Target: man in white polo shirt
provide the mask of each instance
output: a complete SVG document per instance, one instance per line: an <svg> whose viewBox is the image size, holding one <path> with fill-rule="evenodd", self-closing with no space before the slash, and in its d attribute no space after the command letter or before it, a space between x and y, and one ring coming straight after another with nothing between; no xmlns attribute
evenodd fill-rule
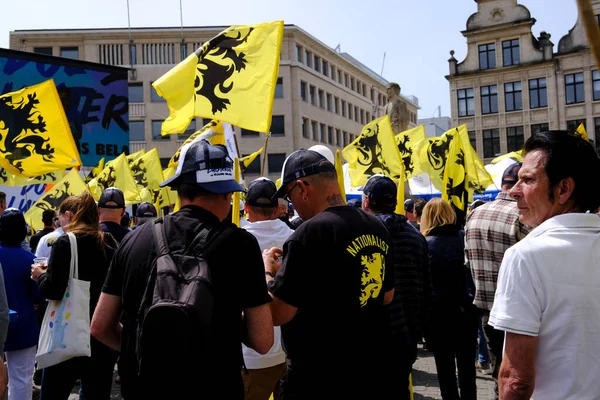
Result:
<svg viewBox="0 0 600 400"><path fill-rule="evenodd" d="M600 399L600 247L600 218L592 213L600 204L600 160L591 144L584 140L560 131L538 133L525 142L523 165L518 174L519 180L509 194L517 200L521 222L536 228L524 239L506 251L500 270L490 321L495 328L506 332L504 356L499 376L500 399L573 400Z"/></svg>

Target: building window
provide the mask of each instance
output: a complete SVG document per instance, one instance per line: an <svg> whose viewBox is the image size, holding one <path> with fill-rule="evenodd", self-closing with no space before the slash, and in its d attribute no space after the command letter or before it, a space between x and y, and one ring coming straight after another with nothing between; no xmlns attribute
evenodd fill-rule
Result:
<svg viewBox="0 0 600 400"><path fill-rule="evenodd" d="M306 102L307 101L306 90L306 86L307 86L306 82L302 81L301 80L300 85L301 99Z"/></svg>
<svg viewBox="0 0 600 400"><path fill-rule="evenodd" d="M311 123L312 133L312 139L316 141L318 141L318 124L316 121L312 121Z"/></svg>
<svg viewBox="0 0 600 400"><path fill-rule="evenodd" d="M367 91L366 84L362 84L362 93L364 97L367 97Z"/></svg>
<svg viewBox="0 0 600 400"><path fill-rule="evenodd" d="M492 85L490 86L482 86L480 90L481 90L481 100L482 114L489 114L498 112L497 99L497 85Z"/></svg>
<svg viewBox="0 0 600 400"><path fill-rule="evenodd" d="M286 153L276 153L272 154L268 154L268 167L269 173L273 174L274 173L281 173L284 162L286 157Z"/></svg>
<svg viewBox="0 0 600 400"><path fill-rule="evenodd" d="M130 63L132 65L136 65L137 63L137 50L136 45L132 43L132 44L129 45L129 49Z"/></svg>
<svg viewBox="0 0 600 400"><path fill-rule="evenodd" d="M129 124L129 140L132 141L145 141L145 125L144 121L130 121Z"/></svg>
<svg viewBox="0 0 600 400"><path fill-rule="evenodd" d="M365 112L362 108L360 111L360 123L364 125L365 123L364 119L365 115Z"/></svg>
<svg viewBox="0 0 600 400"><path fill-rule="evenodd" d="M495 43L479 45L479 64L481 70L492 69L496 67Z"/></svg>
<svg viewBox="0 0 600 400"><path fill-rule="evenodd" d="M260 133L256 131L251 130L242 128L241 131L241 136L244 137L259 137Z"/></svg>
<svg viewBox="0 0 600 400"><path fill-rule="evenodd" d="M343 147L346 147L348 144L348 136L347 132L343 131L342 135L343 137Z"/></svg>
<svg viewBox="0 0 600 400"><path fill-rule="evenodd" d="M337 80L340 85L342 84L342 71L338 69L337 72Z"/></svg>
<svg viewBox="0 0 600 400"><path fill-rule="evenodd" d="M471 147L476 150L477 141L476 140L476 131L468 131L468 134Z"/></svg>
<svg viewBox="0 0 600 400"><path fill-rule="evenodd" d="M318 99L319 107L324 109L325 108L324 97L324 91L319 89L318 92Z"/></svg>
<svg viewBox="0 0 600 400"><path fill-rule="evenodd" d="M66 58L78 60L79 58L79 54L78 47L61 47L60 50L60 56Z"/></svg>
<svg viewBox="0 0 600 400"><path fill-rule="evenodd" d="M321 65L320 62L321 62L319 57L315 55L314 58L314 67L315 71L320 72Z"/></svg>
<svg viewBox="0 0 600 400"><path fill-rule="evenodd" d="M328 93L326 96L326 107L327 111L332 111L332 95Z"/></svg>
<svg viewBox="0 0 600 400"><path fill-rule="evenodd" d="M142 103L144 102L143 95L143 83L129 83L128 88L128 93L129 103Z"/></svg>
<svg viewBox="0 0 600 400"><path fill-rule="evenodd" d="M335 73L336 69L334 65L331 65L330 68L330 78L333 80L335 80Z"/></svg>
<svg viewBox="0 0 600 400"><path fill-rule="evenodd" d="M367 111L366 114L366 123L370 122L371 120L370 112Z"/></svg>
<svg viewBox="0 0 600 400"><path fill-rule="evenodd" d="M320 140L322 143L326 143L326 125L324 124L320 124Z"/></svg>
<svg viewBox="0 0 600 400"><path fill-rule="evenodd" d="M506 111L514 111L523 109L522 100L522 86L521 82L516 82L512 83L504 83L505 99L505 103Z"/></svg>
<svg viewBox="0 0 600 400"><path fill-rule="evenodd" d="M350 83L351 83L350 87L352 91L355 91L355 81L354 77L351 77L350 79Z"/></svg>
<svg viewBox="0 0 600 400"><path fill-rule="evenodd" d="M305 55L306 65L311 68L312 68L312 53L307 50L305 51Z"/></svg>
<svg viewBox="0 0 600 400"><path fill-rule="evenodd" d="M515 127L507 127L507 148L508 152L517 151L523 148L524 140L524 130L522 126Z"/></svg>
<svg viewBox="0 0 600 400"><path fill-rule="evenodd" d="M341 103L341 116L344 117L346 116L346 102L342 100Z"/></svg>
<svg viewBox="0 0 600 400"><path fill-rule="evenodd" d="M573 120L567 121L567 131L570 133L574 133L581 123L582 125L583 123L584 129L586 126L586 120L584 119L576 119L578 120Z"/></svg>
<svg viewBox="0 0 600 400"><path fill-rule="evenodd" d="M352 120L353 118L353 107L351 103L348 103L348 119Z"/></svg>
<svg viewBox="0 0 600 400"><path fill-rule="evenodd" d="M192 119L188 127L183 134L178 134L177 136L177 140L185 140L191 136L195 131L196 133L196 119Z"/></svg>
<svg viewBox="0 0 600 400"><path fill-rule="evenodd" d="M322 74L326 76L327 76L329 72L329 68L328 63L326 60L322 60Z"/></svg>
<svg viewBox="0 0 600 400"><path fill-rule="evenodd" d="M335 130L336 138L336 146L341 147L342 145L341 131L338 129Z"/></svg>
<svg viewBox="0 0 600 400"><path fill-rule="evenodd" d="M584 76L582 72L580 73L565 75L565 78L566 104L571 104L580 103L584 102Z"/></svg>
<svg viewBox="0 0 600 400"><path fill-rule="evenodd" d="M275 90L274 97L277 98L282 98L284 97L283 90L283 82L281 77L280 76L277 80Z"/></svg>
<svg viewBox="0 0 600 400"><path fill-rule="evenodd" d="M487 130L483 130L482 134L483 138L484 152L484 158L491 158L500 155L500 137L498 129L489 129Z"/></svg>
<svg viewBox="0 0 600 400"><path fill-rule="evenodd" d="M592 71L593 91L593 100L595 101L600 100L600 73L597 69Z"/></svg>
<svg viewBox="0 0 600 400"><path fill-rule="evenodd" d="M547 93L546 78L535 79L529 80L529 87L530 107L531 109L543 107L547 107Z"/></svg>
<svg viewBox="0 0 600 400"><path fill-rule="evenodd" d="M150 86L151 88L151 102L166 102L166 100L158 95L158 94L155 89L152 85L152 81Z"/></svg>
<svg viewBox="0 0 600 400"><path fill-rule="evenodd" d="M175 64L175 43L150 43L148 44L142 44L142 64L147 65L164 65Z"/></svg>
<svg viewBox="0 0 600 400"><path fill-rule="evenodd" d="M338 115L339 115L339 100L336 96L334 99L334 113Z"/></svg>
<svg viewBox="0 0 600 400"><path fill-rule="evenodd" d="M309 125L308 119L304 118L302 118L302 127L301 125L302 133L302 137L305 138L309 138L308 127L308 123Z"/></svg>
<svg viewBox="0 0 600 400"><path fill-rule="evenodd" d="M534 135L541 132L544 132L549 130L549 124L547 123L544 123L540 124L532 124L531 127L531 134Z"/></svg>
<svg viewBox="0 0 600 400"><path fill-rule="evenodd" d="M600 147L600 118L594 118L595 130L595 134L594 141L596 149L599 149Z"/></svg>
<svg viewBox="0 0 600 400"><path fill-rule="evenodd" d="M502 42L503 52L503 66L509 66L516 65L520 64L520 52L519 39L514 39Z"/></svg>
<svg viewBox="0 0 600 400"><path fill-rule="evenodd" d="M33 53L51 56L52 56L53 52L53 51L52 47L34 47Z"/></svg>
<svg viewBox="0 0 600 400"><path fill-rule="evenodd" d="M262 166L261 160L262 154L259 154L248 167L244 170L244 174L260 174L261 172L261 164ZM244 157L250 154L245 154L241 156Z"/></svg>
<svg viewBox="0 0 600 400"><path fill-rule="evenodd" d="M327 130L327 143L332 144L334 143L333 136L333 129L332 127L328 127Z"/></svg>
<svg viewBox="0 0 600 400"><path fill-rule="evenodd" d="M316 87L311 85L309 89L309 92L310 102L312 105L316 105Z"/></svg>
<svg viewBox="0 0 600 400"><path fill-rule="evenodd" d="M270 130L272 135L275 136L284 136L285 134L285 119L283 115L276 115L272 116L272 121Z"/></svg>
<svg viewBox="0 0 600 400"><path fill-rule="evenodd" d="M474 89L470 88L468 89L461 89L457 91L458 97L458 113L459 117L470 116L475 115ZM380 104L381 102L381 96L379 96Z"/></svg>
<svg viewBox="0 0 600 400"><path fill-rule="evenodd" d="M302 47L297 45L296 47L297 49L296 57L297 55L297 61L301 63L303 62L303 49Z"/></svg>
<svg viewBox="0 0 600 400"><path fill-rule="evenodd" d="M152 120L152 140L157 141L169 141L170 139L170 135L162 136L161 133L162 120Z"/></svg>
<svg viewBox="0 0 600 400"><path fill-rule="evenodd" d="M355 122L359 122L359 111L358 106L354 106L354 118Z"/></svg>
<svg viewBox="0 0 600 400"><path fill-rule="evenodd" d="M344 86L349 87L349 76L346 72L344 75Z"/></svg>
<svg viewBox="0 0 600 400"><path fill-rule="evenodd" d="M180 45L180 58L182 61L186 59L188 55L188 48L186 43L184 42L183 41Z"/></svg>

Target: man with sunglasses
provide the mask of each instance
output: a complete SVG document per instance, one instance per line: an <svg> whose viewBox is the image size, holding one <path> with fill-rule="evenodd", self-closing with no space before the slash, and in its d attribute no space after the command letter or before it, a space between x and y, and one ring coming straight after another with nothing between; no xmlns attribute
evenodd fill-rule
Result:
<svg viewBox="0 0 600 400"><path fill-rule="evenodd" d="M314 151L302 149L288 155L282 170L282 185L274 197L281 197L293 203L298 214L304 221L284 244L283 249L271 248L263 253L266 278L273 301L270 303L274 325L280 324L288 369L281 383L281 399L328 398L348 398L352 397L383 398L384 384L381 379L389 364L389 336L384 305L391 302L394 291L393 251L389 234L384 225L375 217L344 203L341 196L334 165L322 155Z"/></svg>

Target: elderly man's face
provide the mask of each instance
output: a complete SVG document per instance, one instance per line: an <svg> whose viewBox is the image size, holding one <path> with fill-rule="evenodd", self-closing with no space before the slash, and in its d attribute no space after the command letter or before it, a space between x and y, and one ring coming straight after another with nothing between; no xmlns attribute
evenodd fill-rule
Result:
<svg viewBox="0 0 600 400"><path fill-rule="evenodd" d="M523 161L523 165L518 173L519 179L510 191L510 196L516 199L520 214L520 221L530 226L535 227L552 217L559 214L560 205L555 195L550 191L550 182L544 168L546 156L545 152L537 150L527 154Z"/></svg>

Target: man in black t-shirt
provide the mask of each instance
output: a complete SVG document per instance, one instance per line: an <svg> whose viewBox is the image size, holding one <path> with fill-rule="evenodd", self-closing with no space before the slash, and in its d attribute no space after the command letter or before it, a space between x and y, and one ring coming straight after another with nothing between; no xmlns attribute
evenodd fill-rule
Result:
<svg viewBox="0 0 600 400"><path fill-rule="evenodd" d="M242 312L245 318L247 337L246 344L261 354L267 353L273 343L273 327L266 284L263 275L264 267L258 242L250 233L223 222L229 212L232 192L244 190L233 178L233 163L224 146L214 146L204 139L185 146L181 153L180 164L174 177L161 184L177 189L181 205L180 211L165 217L166 236L172 252L188 247L196 236L205 228L209 228L208 241L221 233L228 225L234 229L212 252L207 258L211 276L213 301L211 343L202 343L202 358L189 359L188 354L194 354L193 348L181 356L181 362L160 363L164 355L172 359L174 354L163 355L159 347L151 356L156 359L152 364L161 365L156 382L144 383L138 378L135 348L135 343L138 312L156 254L151 223L146 223L125 237L114 256L92 324L92 334L104 343L121 351L120 368L122 394L125 400L138 399L182 399L203 398L244 399L244 391L241 374L242 360ZM211 365L211 371L198 372L199 366ZM174 343L165 343L166 348Z"/></svg>
<svg viewBox="0 0 600 400"><path fill-rule="evenodd" d="M389 234L384 225L376 218L355 207L343 203L334 166L322 155L314 151L301 149L293 153L285 160L282 173L282 185L276 195L292 201L299 215L304 221L286 242L283 249L272 248L264 253L266 277L273 300L271 308L275 325L282 325L282 337L288 365L288 371L281 384L282 399L329 398L383 398L385 386L381 380L388 367L389 334L385 306L392 300L394 288L393 251ZM283 262L276 261L283 253Z"/></svg>
<svg viewBox="0 0 600 400"><path fill-rule="evenodd" d="M42 221L44 225L43 229L39 230L32 236L30 240L30 244L31 252L35 254L38 244L41 238L46 235L54 231L55 230L54 225L55 210L45 210L42 214Z"/></svg>

